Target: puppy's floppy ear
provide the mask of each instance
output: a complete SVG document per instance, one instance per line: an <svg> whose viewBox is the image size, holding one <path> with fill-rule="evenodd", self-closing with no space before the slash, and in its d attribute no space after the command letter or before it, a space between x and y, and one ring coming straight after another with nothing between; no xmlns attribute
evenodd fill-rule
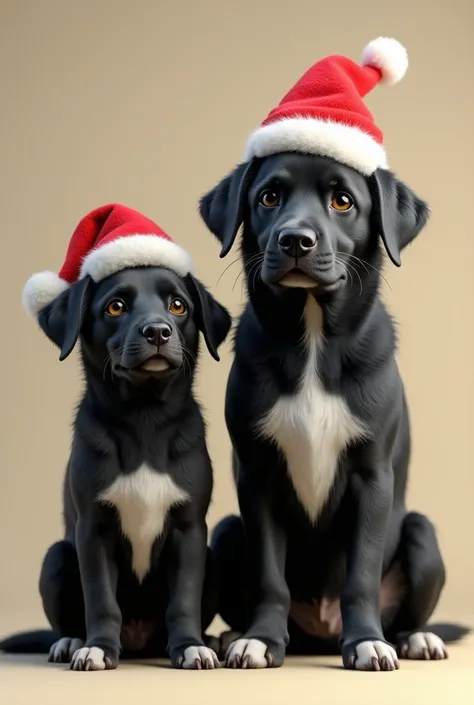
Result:
<svg viewBox="0 0 474 705"><path fill-rule="evenodd" d="M217 350L224 341L228 334L231 327L232 321L231 317L227 310L215 299L201 282L189 273L184 279L193 302L195 310L195 318L198 329L202 332L209 352L216 361L220 360Z"/></svg>
<svg viewBox="0 0 474 705"><path fill-rule="evenodd" d="M239 229L245 217L246 202L250 186L256 173L258 163L255 159L239 165L215 187L200 199L199 212L206 225L222 244L220 256L222 258L228 254L232 247Z"/></svg>
<svg viewBox="0 0 474 705"><path fill-rule="evenodd" d="M429 216L429 208L426 202L421 199L406 185L402 182L391 172L385 169L377 169L369 180L369 187L372 195L373 213L374 221L391 261L397 266L401 266L400 253L418 234L426 223Z"/></svg>
<svg viewBox="0 0 474 705"><path fill-rule="evenodd" d="M89 300L92 278L86 276L70 287L39 312L38 317L38 322L42 330L52 342L60 348L60 361L66 359L73 350L78 339Z"/></svg>

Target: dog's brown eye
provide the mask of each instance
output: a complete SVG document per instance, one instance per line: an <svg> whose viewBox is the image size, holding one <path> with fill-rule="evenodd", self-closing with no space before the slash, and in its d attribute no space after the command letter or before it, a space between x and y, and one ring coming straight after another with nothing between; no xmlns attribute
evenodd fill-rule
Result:
<svg viewBox="0 0 474 705"><path fill-rule="evenodd" d="M121 315L126 312L126 306L124 302L119 299L112 299L108 304L106 310L109 315L117 317Z"/></svg>
<svg viewBox="0 0 474 705"><path fill-rule="evenodd" d="M181 300L176 298L172 300L169 306L169 310L173 315L177 315L177 316L185 314L186 308L185 304Z"/></svg>
<svg viewBox="0 0 474 705"><path fill-rule="evenodd" d="M260 193L259 198L260 203L267 208L274 208L279 205L280 201L280 194L274 189L265 189Z"/></svg>
<svg viewBox="0 0 474 705"><path fill-rule="evenodd" d="M348 211L353 207L354 203L352 198L349 194L342 192L338 192L333 195L330 205L332 208L338 211Z"/></svg>

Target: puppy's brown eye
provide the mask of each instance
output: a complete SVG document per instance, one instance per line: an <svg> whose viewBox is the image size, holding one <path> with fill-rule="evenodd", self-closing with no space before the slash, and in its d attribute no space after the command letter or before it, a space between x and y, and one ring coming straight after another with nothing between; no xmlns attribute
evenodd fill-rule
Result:
<svg viewBox="0 0 474 705"><path fill-rule="evenodd" d="M274 208L280 204L280 195L277 190L273 189L265 189L260 193L259 198L260 203L267 208Z"/></svg>
<svg viewBox="0 0 474 705"><path fill-rule="evenodd" d="M169 310L173 315L177 315L178 316L183 315L186 311L186 307L183 301L177 298L172 300L169 306Z"/></svg>
<svg viewBox="0 0 474 705"><path fill-rule="evenodd" d="M125 303L119 299L112 299L107 305L106 311L110 315L115 317L120 316L127 311Z"/></svg>
<svg viewBox="0 0 474 705"><path fill-rule="evenodd" d="M352 198L349 194L342 192L336 192L333 196L330 205L334 210L340 211L346 211L350 210L353 206L354 202Z"/></svg>

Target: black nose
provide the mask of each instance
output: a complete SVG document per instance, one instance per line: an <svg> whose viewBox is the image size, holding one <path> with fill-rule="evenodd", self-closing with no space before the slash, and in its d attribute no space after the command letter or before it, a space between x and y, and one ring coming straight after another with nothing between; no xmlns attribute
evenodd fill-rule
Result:
<svg viewBox="0 0 474 705"><path fill-rule="evenodd" d="M171 327L165 323L157 323L155 324L146 324L141 330L142 334L148 342L157 346L158 347L168 342L172 334Z"/></svg>
<svg viewBox="0 0 474 705"><path fill-rule="evenodd" d="M295 258L301 258L315 248L317 241L316 233L312 230L308 228L285 228L279 233L278 240L278 245L286 254Z"/></svg>

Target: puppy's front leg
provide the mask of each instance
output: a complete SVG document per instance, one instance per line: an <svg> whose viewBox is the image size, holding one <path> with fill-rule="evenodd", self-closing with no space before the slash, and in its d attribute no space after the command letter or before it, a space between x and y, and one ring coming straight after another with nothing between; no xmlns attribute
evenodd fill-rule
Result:
<svg viewBox="0 0 474 705"><path fill-rule="evenodd" d="M347 576L340 600L343 625L342 642L343 663L346 668L354 668L360 670L388 671L398 669L399 664L395 650L385 641L381 625L379 599L385 541L388 522L392 506L393 488L393 474L389 464L376 467L369 471L358 474L352 479L356 502L356 518L354 530L347 558Z"/></svg>
<svg viewBox="0 0 474 705"><path fill-rule="evenodd" d="M282 665L289 639L287 625L290 602L290 596L285 576L286 550L287 545L286 534L275 519L271 505L272 492L268 479L255 469L247 469L241 468L238 485L239 504L246 534L253 583L254 601L256 607L251 624L244 636L230 645L226 655L226 666L234 668L254 668L277 667Z"/></svg>
<svg viewBox="0 0 474 705"><path fill-rule="evenodd" d="M166 616L166 621L168 632L168 649L172 663L175 667L189 669L213 669L219 667L219 661L214 651L205 646L202 636L201 605L205 571L207 546L207 527L204 520L184 520L172 529L169 539L169 567L170 601Z"/></svg>
<svg viewBox="0 0 474 705"><path fill-rule="evenodd" d="M121 613L116 598L117 578L118 572L113 556L113 538L106 524L101 522L98 516L86 516L79 519L76 526L76 541L85 606L87 640L83 648L76 651L71 662L71 669L85 671L102 670L116 668L118 664L120 647Z"/></svg>

